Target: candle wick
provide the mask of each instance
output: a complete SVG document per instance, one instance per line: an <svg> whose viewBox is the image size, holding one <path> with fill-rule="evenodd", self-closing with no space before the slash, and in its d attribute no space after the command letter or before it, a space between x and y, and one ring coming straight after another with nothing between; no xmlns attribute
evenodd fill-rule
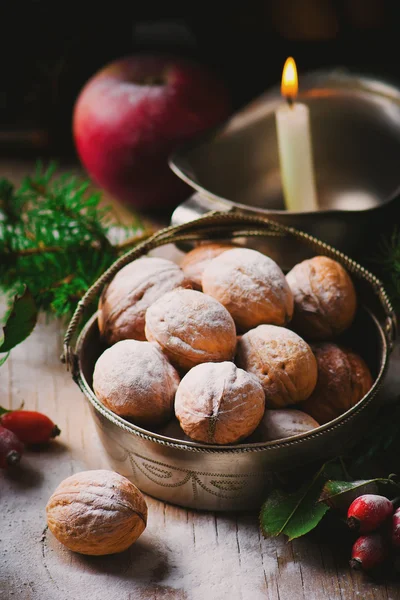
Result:
<svg viewBox="0 0 400 600"><path fill-rule="evenodd" d="M292 108L293 108L294 102L294 100L292 96L287 96L286 99L289 107Z"/></svg>

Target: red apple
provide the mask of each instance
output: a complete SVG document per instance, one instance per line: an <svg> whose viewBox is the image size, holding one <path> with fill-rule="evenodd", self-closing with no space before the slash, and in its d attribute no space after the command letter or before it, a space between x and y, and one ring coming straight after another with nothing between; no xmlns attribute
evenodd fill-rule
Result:
<svg viewBox="0 0 400 600"><path fill-rule="evenodd" d="M230 113L229 93L219 77L204 66L182 58L159 55L135 55L120 59L104 67L89 80L78 95L73 114L73 135L78 156L89 175L95 182L123 204L146 211L171 209L190 194L191 188L172 172L168 164L168 158L177 147L194 136L222 122Z"/></svg>

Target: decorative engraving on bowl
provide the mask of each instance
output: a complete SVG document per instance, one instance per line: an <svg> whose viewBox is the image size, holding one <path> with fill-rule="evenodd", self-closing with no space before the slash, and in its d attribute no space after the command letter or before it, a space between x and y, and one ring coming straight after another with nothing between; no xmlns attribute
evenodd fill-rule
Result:
<svg viewBox="0 0 400 600"><path fill-rule="evenodd" d="M249 479L262 476L267 482L268 476L268 472L252 472L245 474L230 474L202 472L192 470L188 470L165 463L160 462L137 453L128 452L129 459L132 467L133 475L137 480L138 476L137 470L153 483L162 487L173 488L181 487L188 483L191 484L193 492L193 499L196 500L199 493L199 487L208 493L219 498L231 500L239 500L247 497L251 494L252 486L249 486Z"/></svg>
<svg viewBox="0 0 400 600"><path fill-rule="evenodd" d="M243 487L243 481L237 482L233 481L215 480L211 480L210 483L217 488L223 491L240 491Z"/></svg>
<svg viewBox="0 0 400 600"><path fill-rule="evenodd" d="M255 499L255 489L260 487L259 481L263 482L262 487L266 489L271 485L272 471L263 470L232 474L213 471L209 472L192 469L187 469L169 464L155 459L122 446L115 436L111 435L103 416L96 411L92 410L96 425L103 445L110 457L120 465L127 463L132 474L124 473L133 480L136 485L145 492L151 490L151 494L157 496L154 492L154 485L159 486L160 492L160 497L163 496L161 488L168 489L185 488L184 496L191 487L193 502L199 501L206 491L205 498L208 494L221 500L233 501L235 506L243 500Z"/></svg>

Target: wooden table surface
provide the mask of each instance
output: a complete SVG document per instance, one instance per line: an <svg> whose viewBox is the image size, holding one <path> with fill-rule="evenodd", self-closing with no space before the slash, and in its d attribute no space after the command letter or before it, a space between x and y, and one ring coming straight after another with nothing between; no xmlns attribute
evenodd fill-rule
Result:
<svg viewBox="0 0 400 600"><path fill-rule="evenodd" d="M10 408L18 407L23 400L26 409L39 410L49 415L61 428L62 434L48 449L25 454L19 468L12 472L0 471L0 600L7 600L173 600L335 600L391 600L400 599L398 581L376 581L349 568L350 541L341 528L322 527L304 537L289 543L283 538L265 540L260 536L257 513L225 514L198 512L177 507L146 497L149 511L148 526L138 542L123 554L105 557L87 557L67 551L46 529L45 506L50 495L63 478L86 469L110 468L106 455L98 439L86 401L60 361L63 326L58 322L46 323L42 317L32 336L12 351L11 357L0 369L0 405ZM387 381L386 394L389 399L395 396L399 387L400 352L397 347ZM1 161L0 176L9 176L16 180L32 168L30 164Z"/></svg>

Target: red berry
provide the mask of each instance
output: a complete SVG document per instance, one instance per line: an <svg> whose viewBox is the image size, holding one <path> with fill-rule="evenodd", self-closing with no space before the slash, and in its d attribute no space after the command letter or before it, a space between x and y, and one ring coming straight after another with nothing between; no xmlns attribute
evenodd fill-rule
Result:
<svg viewBox="0 0 400 600"><path fill-rule="evenodd" d="M2 426L14 432L21 441L26 444L38 444L45 443L60 434L60 430L53 422L50 418L43 414L35 411L16 410L3 414L0 418L0 422Z"/></svg>
<svg viewBox="0 0 400 600"><path fill-rule="evenodd" d="M347 517L347 523L350 528L362 533L366 533L375 530L389 518L393 513L393 503L387 498L383 496L374 494L364 494L355 499L351 504L348 510Z"/></svg>
<svg viewBox="0 0 400 600"><path fill-rule="evenodd" d="M380 565L388 558L390 546L387 537L383 532L374 532L360 537L353 543L350 565L353 569L368 571Z"/></svg>
<svg viewBox="0 0 400 600"><path fill-rule="evenodd" d="M13 432L1 426L0 427L0 468L6 468L18 464L21 458L21 456L24 450L24 445Z"/></svg>
<svg viewBox="0 0 400 600"><path fill-rule="evenodd" d="M392 518L392 533L391 535L393 547L400 548L400 508L398 508L395 512Z"/></svg>

